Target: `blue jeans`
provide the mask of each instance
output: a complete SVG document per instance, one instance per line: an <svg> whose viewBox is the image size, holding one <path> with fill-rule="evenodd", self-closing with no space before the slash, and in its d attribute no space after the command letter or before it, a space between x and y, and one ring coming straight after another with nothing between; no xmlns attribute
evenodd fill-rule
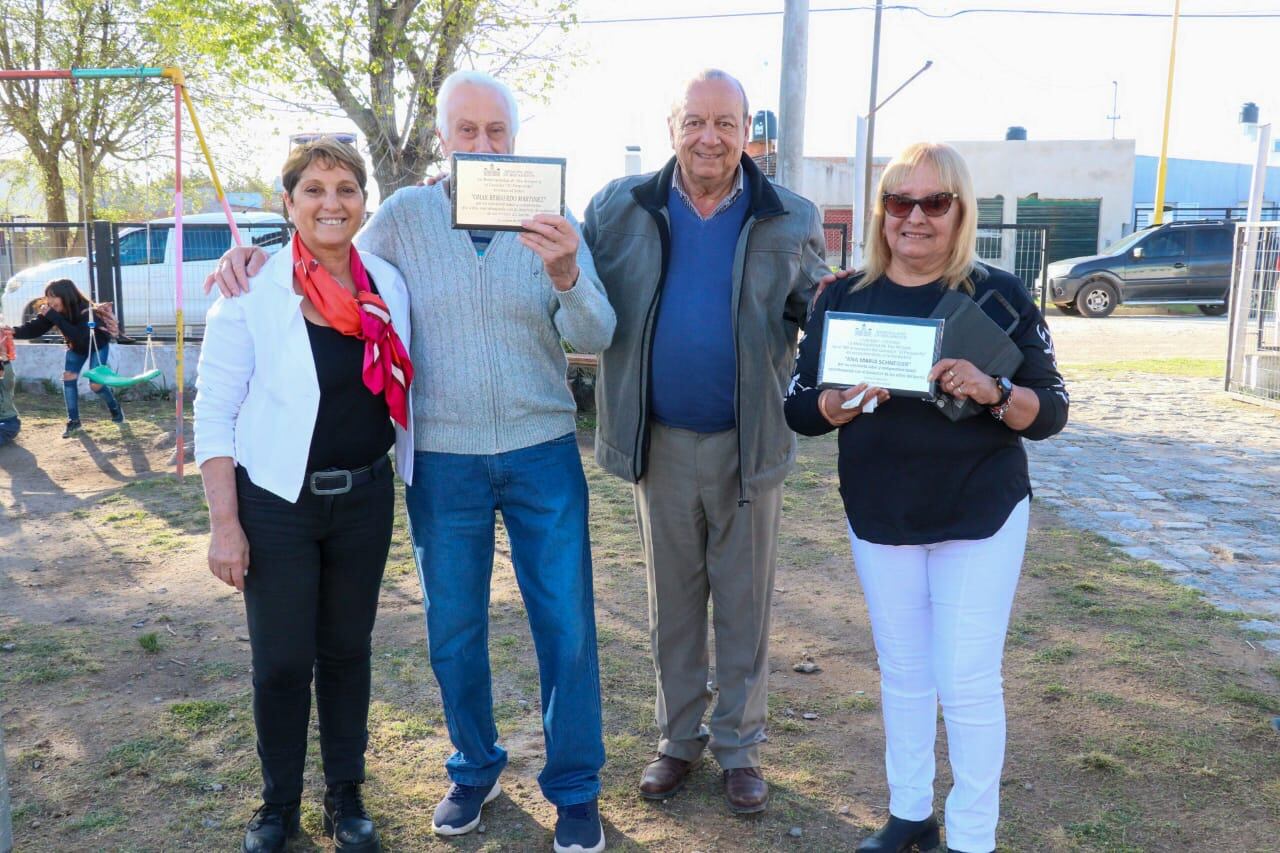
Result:
<svg viewBox="0 0 1280 853"><path fill-rule="evenodd" d="M106 364L110 345L104 345L82 356L71 349L66 350L64 368L65 374L73 374L78 378L72 379L64 378L63 385L65 402L69 421L80 421L79 406L78 377L87 362L90 368ZM113 417L118 415L120 407L110 388L101 385L94 389L96 394L104 401Z"/></svg>
<svg viewBox="0 0 1280 853"><path fill-rule="evenodd" d="M539 666L542 716L547 762L538 779L544 796L558 807L595 800L600 792L599 772L604 762L591 562L587 525L588 491L574 434L495 456L416 452L413 483L406 491L406 502L424 602L431 665L440 687L446 721L455 752L445 764L454 783L491 787L508 762L494 721L488 645L488 623L496 512L501 511L508 534L516 578L527 610Z"/></svg>
<svg viewBox="0 0 1280 853"><path fill-rule="evenodd" d="M0 419L0 447L13 441L20 431L21 425L20 418L16 416L15 417L4 419Z"/></svg>

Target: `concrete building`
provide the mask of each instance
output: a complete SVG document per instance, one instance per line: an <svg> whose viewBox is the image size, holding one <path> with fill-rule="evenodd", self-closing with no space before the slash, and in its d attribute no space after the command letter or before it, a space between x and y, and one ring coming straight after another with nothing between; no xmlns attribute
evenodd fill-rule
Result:
<svg viewBox="0 0 1280 853"><path fill-rule="evenodd" d="M1166 219L1192 219L1222 216L1225 210L1242 210L1247 206L1252 178L1253 164L1169 158L1166 181L1165 206L1173 209L1166 214ZM1158 156L1140 155L1135 158L1133 195L1135 210L1130 217L1139 228L1149 224L1154 204ZM1270 166L1267 171L1263 203L1263 219L1280 219L1280 166Z"/></svg>
<svg viewBox="0 0 1280 853"><path fill-rule="evenodd" d="M1092 253L1124 235L1132 217L1135 156L1133 140L1048 140L951 141L970 165L983 224L1030 224L1051 226L1048 260ZM823 210L825 222L847 223L851 222L855 164L853 158L813 157L805 158L805 192ZM876 186L889 156L877 157L871 178ZM1011 250L1001 249L996 255L1007 255Z"/></svg>

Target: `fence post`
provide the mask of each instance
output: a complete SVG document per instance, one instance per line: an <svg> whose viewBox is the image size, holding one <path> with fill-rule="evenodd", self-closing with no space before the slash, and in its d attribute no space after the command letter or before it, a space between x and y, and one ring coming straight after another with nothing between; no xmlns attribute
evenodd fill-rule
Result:
<svg viewBox="0 0 1280 853"><path fill-rule="evenodd" d="M1042 316L1045 312L1047 307L1047 296L1048 282L1047 269L1048 265L1047 254L1047 246L1049 230L1047 226L1040 234L1040 264L1041 268L1040 273L1041 286L1040 309Z"/></svg>
<svg viewBox="0 0 1280 853"><path fill-rule="evenodd" d="M112 303L121 328L125 326L124 316L125 306L121 305L119 282L117 270L113 223L96 219L92 224L92 238L90 244L93 248L91 259L93 267L93 280L96 284L95 292L91 296L97 301Z"/></svg>
<svg viewBox="0 0 1280 853"><path fill-rule="evenodd" d="M4 748L3 729L4 724L0 723L0 853L11 853L13 846L10 800Z"/></svg>

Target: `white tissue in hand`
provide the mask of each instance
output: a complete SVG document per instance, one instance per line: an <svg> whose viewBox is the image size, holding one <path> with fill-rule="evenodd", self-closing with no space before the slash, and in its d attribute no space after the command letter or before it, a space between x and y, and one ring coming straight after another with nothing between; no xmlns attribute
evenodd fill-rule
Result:
<svg viewBox="0 0 1280 853"><path fill-rule="evenodd" d="M851 410L856 408L863 403L864 397L866 397L866 391L864 390L842 404L841 408L845 410ZM875 411L878 404L878 398L873 396L868 399L860 412L863 414L869 414Z"/></svg>
<svg viewBox="0 0 1280 853"><path fill-rule="evenodd" d="M857 408L861 403L866 393L864 389L853 397L845 401L840 407L844 410L851 410Z"/></svg>

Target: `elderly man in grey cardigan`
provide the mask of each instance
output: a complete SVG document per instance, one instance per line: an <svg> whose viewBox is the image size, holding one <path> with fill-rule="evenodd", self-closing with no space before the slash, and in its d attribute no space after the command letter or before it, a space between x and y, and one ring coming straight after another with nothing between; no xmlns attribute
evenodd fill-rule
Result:
<svg viewBox="0 0 1280 853"><path fill-rule="evenodd" d="M435 811L433 827L441 835L467 834L479 824L482 806L500 794L499 777L507 761L494 720L488 650L488 602L494 551L495 512L502 512L516 576L527 609L538 658L547 762L538 779L544 794L559 810L553 850L570 853L604 850L605 840L597 806L604 757L585 480L575 437L575 403L565 381L566 363L561 340L582 352L599 352L610 344L616 321L578 226L570 217L539 215L520 233L463 231L451 228L449 180L401 190L386 200L356 238L356 245L397 265L409 285L415 381L412 386L415 436L414 476L405 496L423 595L430 655L455 753L445 762L452 786ZM513 153L519 115L511 90L490 76L466 71L453 73L439 89L437 125L443 152ZM213 276L226 294L244 287L245 260L257 250L231 250Z"/></svg>

